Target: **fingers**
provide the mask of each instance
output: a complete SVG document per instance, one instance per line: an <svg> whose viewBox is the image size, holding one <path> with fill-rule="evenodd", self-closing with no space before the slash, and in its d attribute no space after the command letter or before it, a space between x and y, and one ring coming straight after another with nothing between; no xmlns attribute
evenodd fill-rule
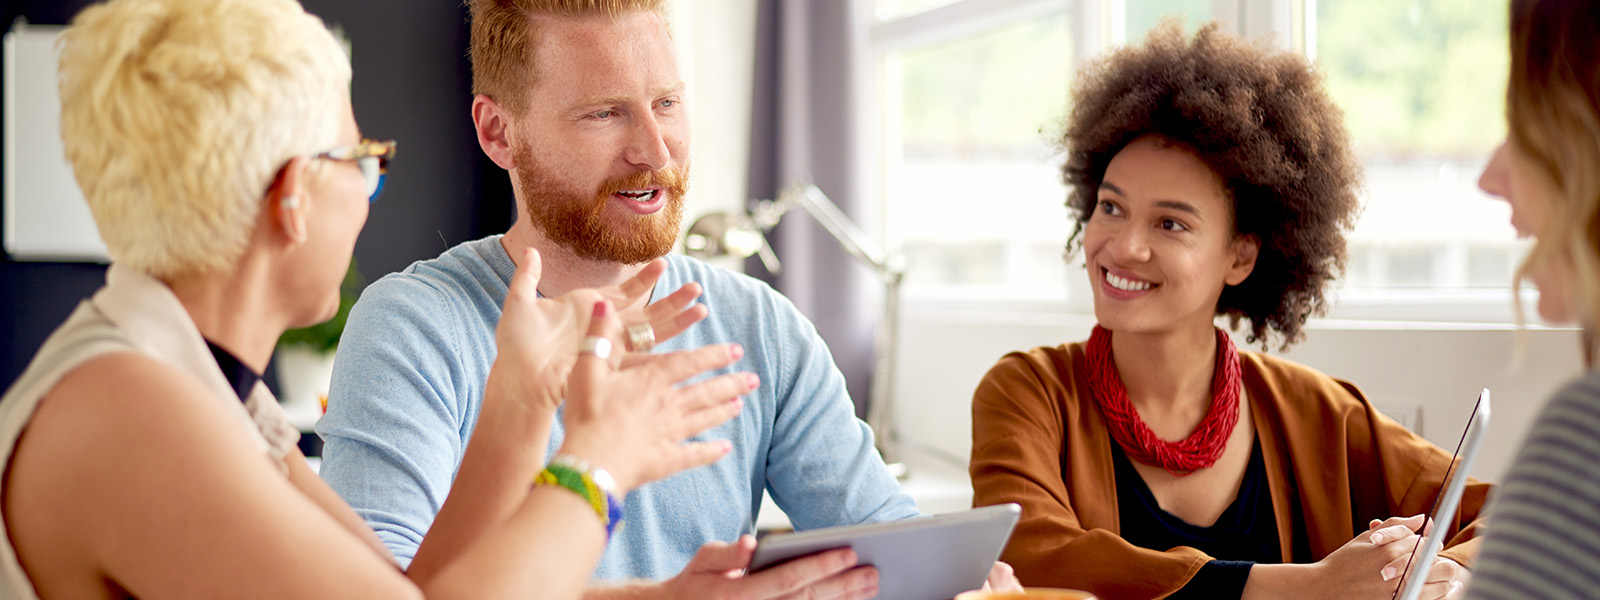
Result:
<svg viewBox="0 0 1600 600"><path fill-rule="evenodd" d="M661 355L652 360L641 362L640 368L645 369L662 381L679 382L703 372L727 366L744 357L744 348L738 344L713 344L692 350L677 351Z"/></svg>
<svg viewBox="0 0 1600 600"><path fill-rule="evenodd" d="M602 359L596 353L580 352L571 372L570 385L573 397L584 396L594 389L603 376L620 360L621 345L617 335L620 331L620 323L616 321L613 314L614 310L608 300L594 303L586 335L608 339L612 345L611 357Z"/></svg>
<svg viewBox="0 0 1600 600"><path fill-rule="evenodd" d="M508 298L515 298L519 300L529 300L536 299L538 294L537 287L542 275L542 262L538 251L530 247L525 249L522 259L513 275L508 294Z"/></svg>
<svg viewBox="0 0 1600 600"><path fill-rule="evenodd" d="M1424 600L1453 600L1461 598L1464 594L1465 585L1458 581L1446 581L1444 582L1431 582L1423 586L1418 597Z"/></svg>
<svg viewBox="0 0 1600 600"><path fill-rule="evenodd" d="M735 417L743 410L743 399L734 397L709 407L703 408L685 416L677 431L671 432L672 436L682 439L690 438L723 424Z"/></svg>
<svg viewBox="0 0 1600 600"><path fill-rule="evenodd" d="M658 258L645 266L638 274L621 284L618 289L622 295L622 299L616 302L617 306L626 307L632 306L649 294L667 267L666 259Z"/></svg>
<svg viewBox="0 0 1600 600"><path fill-rule="evenodd" d="M728 454L733 447L729 440L716 440L709 442L691 442L664 449L654 464L655 469L641 473L641 484L689 469L701 467L715 462Z"/></svg>
<svg viewBox="0 0 1600 600"><path fill-rule="evenodd" d="M744 569L749 563L756 545L754 536L744 535L733 543L714 541L701 546L684 570L684 574L703 573L723 573Z"/></svg>
<svg viewBox="0 0 1600 600"><path fill-rule="evenodd" d="M652 327L658 343L676 336L707 317L710 311L703 305L693 304L704 291L698 283L689 283L665 298L646 307L644 311L644 316Z"/></svg>
<svg viewBox="0 0 1600 600"><path fill-rule="evenodd" d="M1414 530L1404 524L1399 524L1379 528L1371 534L1369 541L1376 546L1381 546L1389 544L1395 541L1405 539L1416 535Z"/></svg>
<svg viewBox="0 0 1600 600"><path fill-rule="evenodd" d="M806 587L801 590L782 596L782 600L865 600L877 596L877 570L870 566L860 566Z"/></svg>
<svg viewBox="0 0 1600 600"><path fill-rule="evenodd" d="M1374 525L1369 523L1370 536L1369 541L1376 545L1382 545L1394 540L1416 533L1423 523L1425 515L1416 515L1408 517L1393 517Z"/></svg>
<svg viewBox="0 0 1600 600"><path fill-rule="evenodd" d="M741 581L746 585L747 597L764 598L780 598L804 590L810 593L809 598L847 598L850 590L864 586L867 575L859 572L841 579L833 578L856 566L858 558L853 550L841 548L794 560L746 577ZM876 586L876 569L870 569L871 585Z"/></svg>
<svg viewBox="0 0 1600 600"><path fill-rule="evenodd" d="M1023 591L1020 583L1015 577L1013 568L1008 563L996 561L993 565L985 583L989 587L997 591Z"/></svg>

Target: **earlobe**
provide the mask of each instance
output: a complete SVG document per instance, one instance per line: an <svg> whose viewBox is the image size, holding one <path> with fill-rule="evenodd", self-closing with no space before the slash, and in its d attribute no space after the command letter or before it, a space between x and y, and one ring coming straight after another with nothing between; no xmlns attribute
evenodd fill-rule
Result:
<svg viewBox="0 0 1600 600"><path fill-rule="evenodd" d="M264 209L269 213L274 230L281 233L290 245L297 245L306 241L306 211L302 198L302 183L308 161L303 157L296 157L288 162L280 171L277 179L269 189L265 199Z"/></svg>
<svg viewBox="0 0 1600 600"><path fill-rule="evenodd" d="M509 137L509 120L503 108L495 101L487 96L481 94L474 97L471 110L478 141L483 152L497 165L504 169L509 170L515 167L513 144Z"/></svg>

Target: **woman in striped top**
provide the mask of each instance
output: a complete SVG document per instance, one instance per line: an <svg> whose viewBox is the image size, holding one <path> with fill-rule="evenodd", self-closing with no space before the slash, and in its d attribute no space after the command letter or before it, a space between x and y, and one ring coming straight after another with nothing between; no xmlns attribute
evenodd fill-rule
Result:
<svg viewBox="0 0 1600 600"><path fill-rule="evenodd" d="M1507 95L1508 139L1494 154L1479 183L1486 192L1509 201L1518 235L1535 236L1536 244L1518 272L1518 284L1526 277L1539 289L1538 313L1549 322L1579 322L1582 326L1587 373L1561 390L1541 412L1504 481L1468 594L1468 598L1593 598L1600 593L1600 370L1595 370L1595 325L1600 322L1600 40L1600 6L1585 0L1512 0L1510 18L1511 69Z"/></svg>

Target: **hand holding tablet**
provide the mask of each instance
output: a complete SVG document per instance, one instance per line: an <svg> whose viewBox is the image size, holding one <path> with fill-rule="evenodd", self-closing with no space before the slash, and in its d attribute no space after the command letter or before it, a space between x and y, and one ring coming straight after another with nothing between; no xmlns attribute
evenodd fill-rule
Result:
<svg viewBox="0 0 1600 600"><path fill-rule="evenodd" d="M1004 546L1020 514L1020 507L1015 504L1003 504L956 513L884 523L830 528L790 534L774 534L761 540L748 570L755 573L794 559L837 548L849 547L855 551L859 565L873 565L878 572L880 600L926 600L932 598L951 598L960 593L981 587Z"/></svg>

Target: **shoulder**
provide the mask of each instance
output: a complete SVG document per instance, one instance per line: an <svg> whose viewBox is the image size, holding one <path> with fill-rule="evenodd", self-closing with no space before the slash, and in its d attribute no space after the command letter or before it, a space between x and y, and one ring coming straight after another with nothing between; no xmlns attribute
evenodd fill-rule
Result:
<svg viewBox="0 0 1600 600"><path fill-rule="evenodd" d="M1592 372L1569 383L1559 390L1539 414L1527 436L1528 447L1540 446L1559 447L1587 453L1586 461L1600 459L1600 372Z"/></svg>
<svg viewBox="0 0 1600 600"><path fill-rule="evenodd" d="M501 259L506 260L497 236L458 245L437 258L416 262L401 271L389 274L368 285L362 292L351 312L351 329L357 336L406 337L420 331L437 340L439 332L452 337L482 329L471 325L486 323L491 326L497 322L508 286L501 272L508 267L493 264L495 257L484 257L488 250L499 250Z"/></svg>
<svg viewBox="0 0 1600 600"><path fill-rule="evenodd" d="M973 394L973 410L975 423L995 419L1004 414L1028 414L1037 419L1057 420L1058 415L1076 413L1079 378L1078 367L1082 353L1082 343L1075 343L1052 347L1039 347L1029 350L1009 353L998 360L983 377Z"/></svg>
<svg viewBox="0 0 1600 600"><path fill-rule="evenodd" d="M1333 377L1306 365L1283 358L1255 352L1241 350L1239 353L1247 386L1252 378L1259 386L1252 391L1285 408L1294 410L1317 409L1342 412L1354 409L1363 409L1369 404L1357 386L1345 380Z"/></svg>
<svg viewBox="0 0 1600 600"><path fill-rule="evenodd" d="M1082 342L1050 347L1037 347L1029 350L1011 352L1001 357L984 376L982 386L1008 388L1019 386L1072 388L1077 378L1076 358L1082 354Z"/></svg>
<svg viewBox="0 0 1600 600"><path fill-rule="evenodd" d="M141 473L174 468L199 446L214 452L198 454L242 456L263 456L224 404L209 396L201 382L171 364L141 353L115 352L94 357L65 374L42 399L16 449L6 487L8 495L29 489L33 498L52 496L65 500L86 493L115 499L118 495L110 492L136 486Z"/></svg>
<svg viewBox="0 0 1600 600"><path fill-rule="evenodd" d="M707 302L744 303L755 303L768 308L776 305L793 310L793 305L782 295L765 282L745 274L712 265L695 258L679 254L668 254L668 268L664 278L674 289L690 282L699 282L705 289L704 297Z"/></svg>

